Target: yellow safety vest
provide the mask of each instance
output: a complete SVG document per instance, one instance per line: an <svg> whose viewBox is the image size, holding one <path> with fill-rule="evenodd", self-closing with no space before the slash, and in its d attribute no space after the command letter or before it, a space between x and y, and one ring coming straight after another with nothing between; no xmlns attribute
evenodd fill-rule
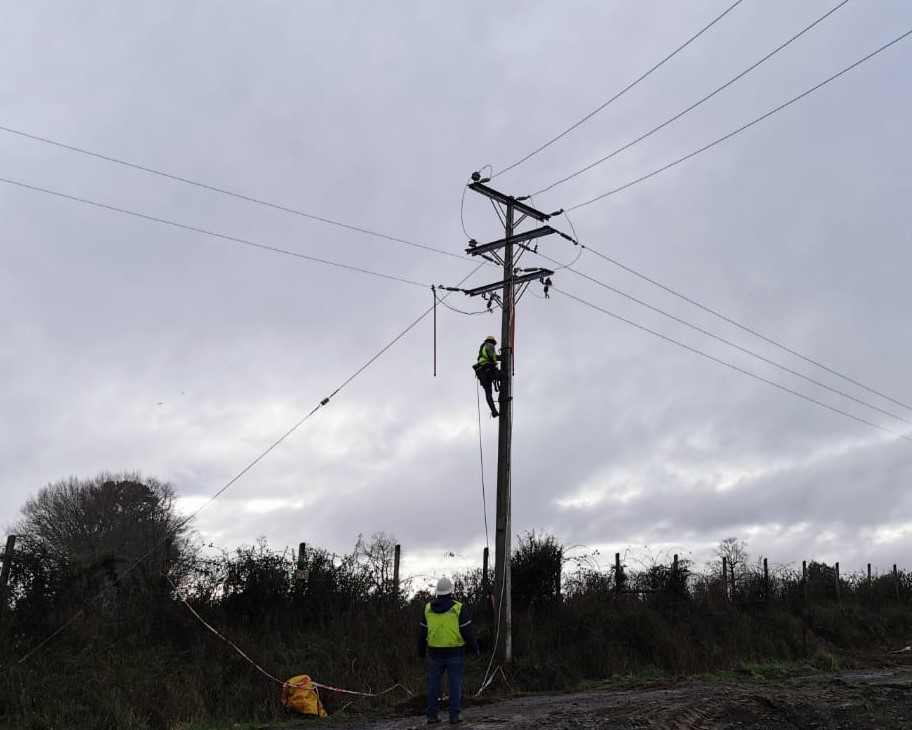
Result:
<svg viewBox="0 0 912 730"><path fill-rule="evenodd" d="M425 605L425 621L428 627L427 646L433 648L450 648L464 646L465 642L461 634L459 620L462 606L461 602L455 602L451 608L443 613L436 613L432 611L430 601Z"/></svg>
<svg viewBox="0 0 912 730"><path fill-rule="evenodd" d="M491 355L487 352L486 345L488 343L482 343L481 347L480 347L477 361L477 365L480 367L490 365L494 365L498 359L496 351Z"/></svg>

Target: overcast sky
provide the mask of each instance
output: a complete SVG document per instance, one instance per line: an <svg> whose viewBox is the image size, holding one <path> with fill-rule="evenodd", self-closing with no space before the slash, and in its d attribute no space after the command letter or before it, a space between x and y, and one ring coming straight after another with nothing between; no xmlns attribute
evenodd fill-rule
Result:
<svg viewBox="0 0 912 730"><path fill-rule="evenodd" d="M277 549L303 541L345 554L361 533L387 532L402 544L406 576L474 567L493 532L497 423L480 408L470 365L485 334L500 334L500 312L467 315L439 306L436 327L430 314L352 380L348 379L432 306L431 284L456 285L479 263L463 255L468 237L490 241L504 234L490 203L463 187L474 170L500 173L606 102L722 13L731 2L176 2L0 2L0 125L426 247L412 246L230 197L0 130L1 178L288 251L269 251L0 182L0 470L3 493L0 524L11 525L28 496L62 478L133 469L173 484L187 512L198 508L341 385L339 393L196 516L202 539L228 549L265 537ZM842 570L912 568L912 410L910 306L911 36L815 92L736 136L647 180L552 220L590 250L551 235L518 265L558 267L550 299L534 284L517 306L513 447L513 534L542 529L580 553L664 556L676 552L702 563L721 539L734 535L775 565L841 561ZM853 0L720 94L622 153L532 200L543 211L569 209L673 162L797 96L912 28L912 6L904 0ZM581 126L489 184L509 194L530 195L638 138L745 70L839 3L745 0L685 49ZM485 302L456 293L446 303L465 312L482 312ZM499 269L485 265L464 286L498 281ZM318 263L304 256L356 267L401 281ZM736 344L738 350L656 310Z"/></svg>

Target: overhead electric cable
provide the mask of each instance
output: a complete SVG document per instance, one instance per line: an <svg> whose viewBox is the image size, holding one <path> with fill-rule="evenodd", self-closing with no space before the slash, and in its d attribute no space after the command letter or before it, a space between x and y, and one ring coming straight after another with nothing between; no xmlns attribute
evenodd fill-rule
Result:
<svg viewBox="0 0 912 730"><path fill-rule="evenodd" d="M912 28L857 61L814 86L739 128L688 154L651 172L614 189L590 199L567 208L569 212L591 204L622 191L659 174L731 138L807 96L889 48L912 34Z"/></svg>
<svg viewBox="0 0 912 730"><path fill-rule="evenodd" d="M578 270L573 267L584 251L589 251L651 284L784 351L799 358L864 390L911 411L912 407L841 373L784 345L716 311L605 255L590 247L574 241L581 249L572 263L565 265L541 252L525 246L522 248L538 255L563 269L568 269L574 273L604 288L706 335L817 385L881 413L912 425L912 421L830 386L752 351L682 319Z"/></svg>
<svg viewBox="0 0 912 730"><path fill-rule="evenodd" d="M704 335L788 373L877 412L912 426L912 420L882 408L829 385L760 354L679 317L595 278L588 275L569 265L563 268L603 288ZM538 255L556 264L560 263L539 252Z"/></svg>
<svg viewBox="0 0 912 730"><path fill-rule="evenodd" d="M377 277L421 287L427 288L426 284L396 276L316 257L266 244L193 226L95 201L67 194L18 181L0 177L1 182L65 199L162 224L197 233L264 250Z"/></svg>
<svg viewBox="0 0 912 730"><path fill-rule="evenodd" d="M742 2L744 0L737 0L707 25L639 77L598 107L562 132L525 156L497 173L491 175L491 180L511 170L527 161L583 124L633 88L711 28Z"/></svg>
<svg viewBox="0 0 912 730"><path fill-rule="evenodd" d="M907 404L846 375L779 342L735 320L636 270L611 257L604 254L591 247L580 244L581 248L590 252L616 266L686 302L796 357L868 392L878 396L903 408L912 411L912 406Z"/></svg>
<svg viewBox="0 0 912 730"><path fill-rule="evenodd" d="M161 177L256 204L355 232L464 260L462 255L346 223L246 195L146 166L131 162L34 134L0 125L0 131L47 144Z"/></svg>
<svg viewBox="0 0 912 730"><path fill-rule="evenodd" d="M474 311L467 311L460 309L442 301L440 303L446 308L456 313L471 316L477 315L490 314L491 310L486 309Z"/></svg>
<svg viewBox="0 0 912 730"><path fill-rule="evenodd" d="M848 3L851 0L843 0L827 12L756 62L716 89L652 129L597 160L576 171L537 191L532 195L537 195L548 191L594 168L644 140L687 114L735 83L805 34Z"/></svg>
<svg viewBox="0 0 912 730"><path fill-rule="evenodd" d="M213 494L193 512L177 524L175 531L188 523L205 508L221 495L288 438L320 409L329 404L330 400L384 354L433 311L433 306L428 308L336 388L332 393L324 398L308 413L270 445ZM87 606L83 606L77 613L18 660L19 665L23 663L81 617L87 611ZM168 538L163 538L116 577L115 585L153 554ZM481 263L459 282L459 286L466 281L482 267ZM107 586L88 600L89 604L105 593Z"/></svg>
<svg viewBox="0 0 912 730"><path fill-rule="evenodd" d="M824 408L889 434L903 439L912 442L912 437L906 434L895 431L823 402L800 392L787 387L691 346L607 310L556 287L552 287L552 290L595 310L692 352L778 389Z"/></svg>

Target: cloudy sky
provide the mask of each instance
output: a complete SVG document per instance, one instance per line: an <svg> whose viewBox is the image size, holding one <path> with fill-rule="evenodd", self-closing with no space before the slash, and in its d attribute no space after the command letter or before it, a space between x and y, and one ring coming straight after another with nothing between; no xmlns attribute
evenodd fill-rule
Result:
<svg viewBox="0 0 912 730"><path fill-rule="evenodd" d="M229 549L264 536L277 549L303 541L348 553L360 532L394 534L403 546L405 575L473 567L493 534L497 424L481 409L470 365L485 334L500 334L500 317L477 298L454 294L432 314L371 361L433 305L431 284L475 286L501 279L499 270L464 255L467 238L492 241L504 233L490 202L463 187L474 170L494 171L492 186L550 211L572 208L662 168L787 102L912 29L912 5L906 2L744 0L691 44L598 113L520 165L509 168L612 98L721 14L732 2L208 2L0 2L0 333L0 472L3 489L0 524L10 525L28 496L62 478L133 469L173 484L186 511L195 511L342 385L342 390L196 516L202 538ZM659 556L677 552L702 562L721 539L734 535L774 564L840 560L844 571L912 565L912 411L910 305L911 35L784 110L673 168L551 220L587 248L552 235L519 265L558 267L550 299L531 286L517 308L512 533L543 529L574 549ZM839 4L835 12L733 84L669 125L562 185L540 190L637 139L737 76ZM289 213L24 136L43 138L297 211ZM226 236L222 238L30 189L23 184Z"/></svg>

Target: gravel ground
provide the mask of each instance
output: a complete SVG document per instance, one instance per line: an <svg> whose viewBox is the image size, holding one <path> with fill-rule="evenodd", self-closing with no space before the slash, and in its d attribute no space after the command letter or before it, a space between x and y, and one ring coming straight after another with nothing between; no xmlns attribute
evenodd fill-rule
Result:
<svg viewBox="0 0 912 730"><path fill-rule="evenodd" d="M894 659L879 666L843 672L811 675L774 681L754 680L723 682L690 681L659 686L621 689L614 688L553 696L536 695L487 704L467 704L463 711L463 727L481 730L517 730L529 728L556 730L620 729L719 730L771 730L775 729L876 730L912 729L912 660L900 664ZM409 730L426 726L424 716L404 717L352 721L336 726L347 730Z"/></svg>

